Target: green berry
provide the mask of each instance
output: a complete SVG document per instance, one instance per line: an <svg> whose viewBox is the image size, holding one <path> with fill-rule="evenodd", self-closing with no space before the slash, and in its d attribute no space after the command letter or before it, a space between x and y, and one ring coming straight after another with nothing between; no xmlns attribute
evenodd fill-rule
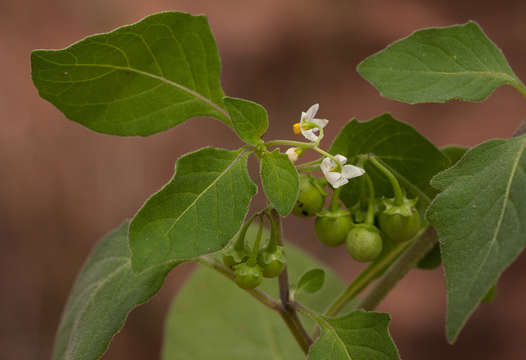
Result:
<svg viewBox="0 0 526 360"><path fill-rule="evenodd" d="M344 243L353 224L351 217L347 211L338 210L336 211L325 211L317 217L314 228L317 238L326 245L335 247Z"/></svg>
<svg viewBox="0 0 526 360"><path fill-rule="evenodd" d="M284 269L286 265L286 260L285 255L283 251L283 247L277 246L274 251L270 251L266 250L261 253L258 258L258 263L262 268L263 276L267 278L273 278L279 276Z"/></svg>
<svg viewBox="0 0 526 360"><path fill-rule="evenodd" d="M383 247L382 239L379 230L372 225L361 224L353 226L348 235L346 242L347 250L353 259L360 262L367 262L375 260L381 252Z"/></svg>
<svg viewBox="0 0 526 360"><path fill-rule="evenodd" d="M313 178L309 176L302 174L299 180L299 191L298 198L292 212L295 216L302 217L311 217L315 215L322 210L324 203L324 195L319 187L315 183Z"/></svg>
<svg viewBox="0 0 526 360"><path fill-rule="evenodd" d="M249 265L248 263L242 263L235 266L234 277L235 275L235 281L238 286L244 289L251 289L255 288L262 282L263 276L261 267L257 264L253 265Z"/></svg>
<svg viewBox="0 0 526 360"><path fill-rule="evenodd" d="M395 241L400 242L407 241L414 237L421 227L421 221L419 213L414 206L417 200L411 200L404 198L402 205L395 205L395 204L393 199L384 199L385 209L378 217L379 228L384 232L386 236Z"/></svg>

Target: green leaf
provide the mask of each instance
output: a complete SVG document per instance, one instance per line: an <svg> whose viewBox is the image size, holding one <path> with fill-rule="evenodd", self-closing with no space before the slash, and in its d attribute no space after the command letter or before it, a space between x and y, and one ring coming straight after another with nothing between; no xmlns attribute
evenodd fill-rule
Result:
<svg viewBox="0 0 526 360"><path fill-rule="evenodd" d="M167 318L162 356L162 360L196 359L261 360L297 360L306 358L281 318L277 313L264 306L238 287L231 281L209 268L199 267L193 274L180 292L172 305ZM298 300L313 309L322 312L343 289L343 285L333 272L327 271L323 292L306 296L299 295ZM290 276L295 279L305 271L314 267L320 267L319 263L303 252L291 246L286 246L287 262ZM277 299L278 292L276 279L266 279L259 288ZM308 327L313 328L314 322L307 322ZM255 231L252 231L250 237L254 237Z"/></svg>
<svg viewBox="0 0 526 360"><path fill-rule="evenodd" d="M444 102L448 100L459 99L469 101L482 101L497 87L507 84L513 86L526 96L526 87L512 71L500 49L488 39L477 23L469 22L465 24L441 28L433 28L417 31L409 36L390 45L385 49L371 56L358 65L358 72L376 87L384 97L412 104L427 102Z"/></svg>
<svg viewBox="0 0 526 360"><path fill-rule="evenodd" d="M439 244L438 243L433 246L433 247L419 262L417 265L418 268L425 270L432 270L440 266L442 262L442 261Z"/></svg>
<svg viewBox="0 0 526 360"><path fill-rule="evenodd" d="M192 117L203 116L216 117L230 126L230 121L223 105L223 93L220 83L220 61L215 41L205 17L175 12L165 12L149 16L135 24L121 27L111 32L88 37L62 50L34 50L31 55L32 79L41 96L52 103L70 119L98 132L125 136L134 135L147 136L170 128Z"/></svg>
<svg viewBox="0 0 526 360"><path fill-rule="evenodd" d="M320 360L324 359L337 360L398 360L399 356L398 352L388 332L388 326L390 319L389 314L369 312L361 310L357 310L346 316L338 318L319 317L318 321L322 329L321 336L311 347L307 359L312 360Z"/></svg>
<svg viewBox="0 0 526 360"><path fill-rule="evenodd" d="M257 145L261 137L268 130L268 116L265 108L258 104L247 100L228 97L224 97L224 101L225 105L230 115L233 127L240 138L248 144Z"/></svg>
<svg viewBox="0 0 526 360"><path fill-rule="evenodd" d="M429 185L429 181L435 174L449 166L449 160L442 152L412 127L395 119L390 114L384 114L369 121L361 123L354 119L349 122L337 136L330 149L330 154L341 154L352 160L356 155L374 153L397 177L401 181L401 185L411 194L420 198L419 204L427 203L436 195L436 190ZM376 196L393 197L392 187L386 177L370 164L366 164L365 170L372 178L375 188ZM359 188L361 181L350 181L350 183L342 188L341 198L349 208L358 200L358 196L361 192Z"/></svg>
<svg viewBox="0 0 526 360"><path fill-rule="evenodd" d="M523 154L526 147L526 136L504 140L490 140L468 151L457 164L433 178L432 185L443 191L434 200L427 213L428 219L438 232L448 294L448 308L447 331L448 339L453 342L470 315L507 266L514 260L526 245L526 203L524 199L524 189L526 189L526 158Z"/></svg>
<svg viewBox="0 0 526 360"><path fill-rule="evenodd" d="M152 266L188 259L220 250L224 247L240 228L247 212L249 203L257 188L248 175L246 165L248 156L240 150L233 151L211 148L205 148L184 156L177 161L175 175L168 184L146 201L133 220L130 226L130 244L132 252L132 262L134 270L143 271Z"/></svg>
<svg viewBox="0 0 526 360"><path fill-rule="evenodd" d="M449 146L442 147L440 150L449 158L451 166L457 163L462 157L466 152L468 149L465 147L457 146L453 145L449 145Z"/></svg>
<svg viewBox="0 0 526 360"><path fill-rule="evenodd" d="M313 269L304 273L299 280L294 292L296 295L302 292L310 293L310 294L318 292L323 286L325 279L325 273L323 269Z"/></svg>
<svg viewBox="0 0 526 360"><path fill-rule="evenodd" d="M129 312L138 305L148 300L159 290L167 273L173 267L168 265L154 267L141 274L137 274L131 269L130 252L128 246L128 221L99 242L84 265L74 285L64 310L55 341L52 360L92 360L100 358L107 348L112 338L122 327Z"/></svg>
<svg viewBox="0 0 526 360"><path fill-rule="evenodd" d="M271 205L278 211L280 215L285 216L291 212L295 204L299 191L299 176L296 169L286 154L281 154L278 149L271 152L264 152L261 158L260 174L264 191Z"/></svg>

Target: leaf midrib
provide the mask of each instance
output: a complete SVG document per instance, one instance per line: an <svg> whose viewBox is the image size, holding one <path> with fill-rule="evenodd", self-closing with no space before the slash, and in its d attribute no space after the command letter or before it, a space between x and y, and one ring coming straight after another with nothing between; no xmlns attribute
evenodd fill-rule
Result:
<svg viewBox="0 0 526 360"><path fill-rule="evenodd" d="M424 75L433 75L456 76L462 76L471 75L497 78L513 83L523 85L518 82L516 78L509 75L505 73L500 72L496 72L466 71L453 72L435 71L413 70L396 69L383 67L368 67L368 70L379 71L397 72L406 73L414 73Z"/></svg>
<svg viewBox="0 0 526 360"><path fill-rule="evenodd" d="M520 147L515 160L511 169L509 178L506 187L498 220L493 235L489 244L487 252L477 271L477 278L481 271L482 267L486 264L490 254L491 253L498 236L500 232L510 195L511 189L512 184L521 158L526 148L526 143L523 143ZM474 280L472 287L474 286L475 282Z"/></svg>
<svg viewBox="0 0 526 360"><path fill-rule="evenodd" d="M173 229L177 224L182 217L188 212L190 208L193 208L200 198L212 188L222 177L226 175L241 158L245 153L244 151L239 153L226 168L207 186L199 193L196 197L175 219L173 223L166 231L163 236L167 236Z"/></svg>
<svg viewBox="0 0 526 360"><path fill-rule="evenodd" d="M46 62L59 66L86 67L100 68L116 70L121 71L126 71L133 72L137 74L155 79L160 81L171 86L177 87L179 89L193 96L211 107L220 113L224 116L231 121L230 117L228 112L212 101L197 92L171 80L167 79L167 78L150 73L130 67L119 66L107 64L64 64L55 62L48 59L40 55L36 52L33 54Z"/></svg>

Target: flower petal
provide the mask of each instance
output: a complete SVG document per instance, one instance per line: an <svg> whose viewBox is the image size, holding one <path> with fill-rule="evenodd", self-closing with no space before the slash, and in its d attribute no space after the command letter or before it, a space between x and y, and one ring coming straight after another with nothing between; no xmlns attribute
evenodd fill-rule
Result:
<svg viewBox="0 0 526 360"><path fill-rule="evenodd" d="M340 154L336 154L338 155L335 155L335 159L341 164L339 165L344 165L346 163L347 159L346 157Z"/></svg>
<svg viewBox="0 0 526 360"><path fill-rule="evenodd" d="M341 174L336 172L328 172L324 174L329 183L334 186L334 184L338 182L341 178Z"/></svg>
<svg viewBox="0 0 526 360"><path fill-rule="evenodd" d="M329 158L324 158L320 166L321 169L324 174L328 173L331 169L335 167L335 163Z"/></svg>
<svg viewBox="0 0 526 360"><path fill-rule="evenodd" d="M313 142L315 142L318 140L318 136L313 132L318 131L318 129L314 128L313 129L305 130L301 129L302 135L307 139Z"/></svg>
<svg viewBox="0 0 526 360"><path fill-rule="evenodd" d="M314 104L308 109L306 113L303 113L302 114L302 119L304 119L309 122L313 119L317 112L319 108L319 104ZM304 117L303 114L305 115Z"/></svg>
<svg viewBox="0 0 526 360"><path fill-rule="evenodd" d="M329 120L325 119L318 119L314 118L310 120L310 122L323 128L328 124Z"/></svg>
<svg viewBox="0 0 526 360"><path fill-rule="evenodd" d="M349 179L363 175L365 172L365 170L359 167L352 165L344 165L342 169L342 175L344 178Z"/></svg>

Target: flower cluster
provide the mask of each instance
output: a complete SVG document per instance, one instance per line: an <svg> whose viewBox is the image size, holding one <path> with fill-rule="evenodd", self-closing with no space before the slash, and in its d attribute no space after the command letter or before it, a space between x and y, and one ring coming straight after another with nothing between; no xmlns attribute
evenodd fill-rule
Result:
<svg viewBox="0 0 526 360"><path fill-rule="evenodd" d="M348 183L349 179L363 175L366 171L359 167L352 165L345 165L347 158L339 153L332 158L328 157L324 158L320 166L321 170L328 181L335 189ZM322 130L328 123L328 119L317 119L315 116L319 108L319 104L314 104L306 112L302 112L300 122L294 124L293 129L296 134L300 133L308 140L315 143L319 142L322 135ZM291 161L294 162L299 158L305 149L295 147L287 149L286 153Z"/></svg>

